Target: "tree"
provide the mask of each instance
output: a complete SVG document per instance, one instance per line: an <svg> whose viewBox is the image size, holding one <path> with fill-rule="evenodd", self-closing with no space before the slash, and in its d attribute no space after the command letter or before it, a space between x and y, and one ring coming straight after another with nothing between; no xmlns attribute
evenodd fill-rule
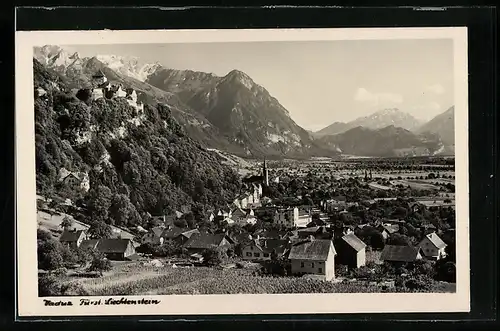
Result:
<svg viewBox="0 0 500 331"><path fill-rule="evenodd" d="M111 191L108 187L103 185L100 185L95 188L91 189L88 195L87 202L87 209L90 215L89 216L95 219L107 220L109 211L111 206L111 197L113 196Z"/></svg>
<svg viewBox="0 0 500 331"><path fill-rule="evenodd" d="M125 226L130 225L141 223L141 218L137 211L135 207L130 201L127 195L123 194L118 194L112 197L111 204L109 211L109 216L113 224Z"/></svg>
<svg viewBox="0 0 500 331"><path fill-rule="evenodd" d="M97 251L93 251L92 256L92 260L91 264L87 270L91 272L95 271L99 272L100 276L102 276L104 271L112 270L111 269L111 264L109 260L105 258L105 256L101 253Z"/></svg>
<svg viewBox="0 0 500 331"><path fill-rule="evenodd" d="M62 267L64 261L62 256L60 247L60 243L53 239L42 241L40 240L38 244L37 254L38 256L38 269L47 270L54 270Z"/></svg>
<svg viewBox="0 0 500 331"><path fill-rule="evenodd" d="M202 252L203 260L204 263L210 266L218 265L222 263L226 256L225 252L224 252L219 248L214 248L210 249L207 249Z"/></svg>
<svg viewBox="0 0 500 331"><path fill-rule="evenodd" d="M109 238L112 236L112 230L111 226L101 221L95 220L91 225L88 231L89 235L94 239Z"/></svg>
<svg viewBox="0 0 500 331"><path fill-rule="evenodd" d="M58 277L52 274L46 274L38 277L38 294L40 297L51 296L56 296L60 295L61 291L61 285L58 280Z"/></svg>
<svg viewBox="0 0 500 331"><path fill-rule="evenodd" d="M397 233L393 233L388 239L388 244L392 245L401 246L409 246L410 244L410 239L405 235L404 235Z"/></svg>
<svg viewBox="0 0 500 331"><path fill-rule="evenodd" d="M60 222L60 227L66 230L67 229L71 228L73 225L73 221L67 214L63 219L61 223Z"/></svg>

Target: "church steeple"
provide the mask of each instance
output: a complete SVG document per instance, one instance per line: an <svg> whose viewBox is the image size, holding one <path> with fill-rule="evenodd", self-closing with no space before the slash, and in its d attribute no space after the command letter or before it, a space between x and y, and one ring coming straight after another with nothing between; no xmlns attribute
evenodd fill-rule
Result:
<svg viewBox="0 0 500 331"><path fill-rule="evenodd" d="M266 161L265 157L264 159L263 166L263 175L262 173L263 179L263 183L267 186L269 186L269 176Z"/></svg>

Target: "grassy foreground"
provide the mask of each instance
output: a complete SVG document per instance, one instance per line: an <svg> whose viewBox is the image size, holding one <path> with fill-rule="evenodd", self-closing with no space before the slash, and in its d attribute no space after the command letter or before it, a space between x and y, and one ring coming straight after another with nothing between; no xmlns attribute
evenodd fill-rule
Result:
<svg viewBox="0 0 500 331"><path fill-rule="evenodd" d="M67 276L59 279L69 290L61 295L78 295L101 296L126 295L213 294L274 294L297 293L369 293L392 292L408 292L400 288L389 288L363 281L331 282L293 277L279 277L253 276L251 270L243 269L221 269L205 267L183 268L175 268L168 266L157 268L140 266L139 264L128 264L116 267L114 271L100 278L80 278ZM442 283L436 283L432 292L455 292L454 284Z"/></svg>

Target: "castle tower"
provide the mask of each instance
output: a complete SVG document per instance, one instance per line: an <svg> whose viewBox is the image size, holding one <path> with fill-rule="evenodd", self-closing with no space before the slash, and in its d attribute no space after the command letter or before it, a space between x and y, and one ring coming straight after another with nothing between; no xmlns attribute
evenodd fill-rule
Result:
<svg viewBox="0 0 500 331"><path fill-rule="evenodd" d="M263 183L267 186L269 186L269 175L268 170L266 165L266 161L264 158L263 167Z"/></svg>
<svg viewBox="0 0 500 331"><path fill-rule="evenodd" d="M101 70L99 69L92 77L92 86L95 88L102 87L100 86L107 82L107 78Z"/></svg>

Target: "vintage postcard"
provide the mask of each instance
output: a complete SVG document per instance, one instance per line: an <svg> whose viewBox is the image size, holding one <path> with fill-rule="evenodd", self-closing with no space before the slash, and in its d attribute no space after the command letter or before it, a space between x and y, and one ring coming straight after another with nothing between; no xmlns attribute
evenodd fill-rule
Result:
<svg viewBox="0 0 500 331"><path fill-rule="evenodd" d="M469 312L467 28L450 28L415 28L129 31L83 31L17 32L16 38L17 287L18 316L278 314L410 312Z"/></svg>

